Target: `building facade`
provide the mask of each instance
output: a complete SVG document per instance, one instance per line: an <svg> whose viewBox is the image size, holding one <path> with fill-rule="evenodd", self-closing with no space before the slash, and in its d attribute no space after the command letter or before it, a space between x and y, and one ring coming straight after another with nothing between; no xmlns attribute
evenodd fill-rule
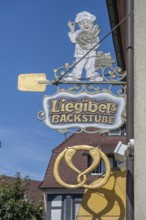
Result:
<svg viewBox="0 0 146 220"><path fill-rule="evenodd" d="M78 145L87 145L91 146L98 147L105 153L106 153L109 158L112 170L118 171L117 167L117 163L115 160L113 153L114 150L120 140L125 144L125 136L121 135L121 131L118 130L109 134L98 134L100 133L92 134L83 133L79 134L74 134L61 144L53 150L51 158L43 181L40 186L40 189L42 189L44 194L45 203L46 219L49 220L72 220L81 219L82 212L81 210L81 215L79 209L80 209L85 191L83 188L75 189L67 189L59 185L56 181L53 174L53 170L55 161L59 154L67 147ZM89 166L91 162L91 157L87 152L82 150L77 153L73 161L74 165L81 171L86 170ZM76 184L77 174L71 169L67 165L63 160L60 165L59 170L60 175L65 182L71 184ZM105 167L103 161L101 161L98 167L94 170L88 176L88 185L95 181L101 178L105 171ZM98 198L97 203L100 202Z"/></svg>

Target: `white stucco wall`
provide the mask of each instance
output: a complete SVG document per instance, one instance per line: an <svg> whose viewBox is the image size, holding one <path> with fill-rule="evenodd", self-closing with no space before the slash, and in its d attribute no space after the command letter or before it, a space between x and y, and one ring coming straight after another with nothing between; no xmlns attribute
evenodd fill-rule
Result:
<svg viewBox="0 0 146 220"><path fill-rule="evenodd" d="M134 33L134 45L135 59L134 57L135 65L134 63L135 71L135 108L134 112L135 118L135 220L146 220L146 0L134 0L135 5L134 28L135 28Z"/></svg>

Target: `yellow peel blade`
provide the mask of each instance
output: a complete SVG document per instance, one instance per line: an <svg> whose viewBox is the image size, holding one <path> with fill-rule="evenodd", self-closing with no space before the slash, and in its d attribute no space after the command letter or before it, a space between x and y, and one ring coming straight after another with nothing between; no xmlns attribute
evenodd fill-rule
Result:
<svg viewBox="0 0 146 220"><path fill-rule="evenodd" d="M46 89L46 85L44 84L40 84L39 82L46 80L46 74L44 73L32 73L28 74L20 74L18 77L18 90L21 91L27 91L40 92L44 92Z"/></svg>

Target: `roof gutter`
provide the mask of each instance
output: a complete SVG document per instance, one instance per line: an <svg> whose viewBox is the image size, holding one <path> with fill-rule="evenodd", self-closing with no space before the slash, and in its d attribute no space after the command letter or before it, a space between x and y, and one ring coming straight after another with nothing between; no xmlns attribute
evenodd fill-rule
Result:
<svg viewBox="0 0 146 220"><path fill-rule="evenodd" d="M121 31L120 27L119 27L115 29L112 34L114 47L115 49L117 60L118 66L121 67L124 72L126 68L125 65L124 53L123 48L121 36ZM120 22L119 20L117 4L116 0L106 0L107 4L107 8L109 16L109 17L111 28L112 29Z"/></svg>

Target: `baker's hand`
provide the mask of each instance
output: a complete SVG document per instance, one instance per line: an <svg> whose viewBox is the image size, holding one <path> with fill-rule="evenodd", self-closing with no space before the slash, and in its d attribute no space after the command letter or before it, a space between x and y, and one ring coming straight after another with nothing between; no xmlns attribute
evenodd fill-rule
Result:
<svg viewBox="0 0 146 220"><path fill-rule="evenodd" d="M74 32L75 30L75 23L71 21L68 21L68 27L70 28L71 32Z"/></svg>

